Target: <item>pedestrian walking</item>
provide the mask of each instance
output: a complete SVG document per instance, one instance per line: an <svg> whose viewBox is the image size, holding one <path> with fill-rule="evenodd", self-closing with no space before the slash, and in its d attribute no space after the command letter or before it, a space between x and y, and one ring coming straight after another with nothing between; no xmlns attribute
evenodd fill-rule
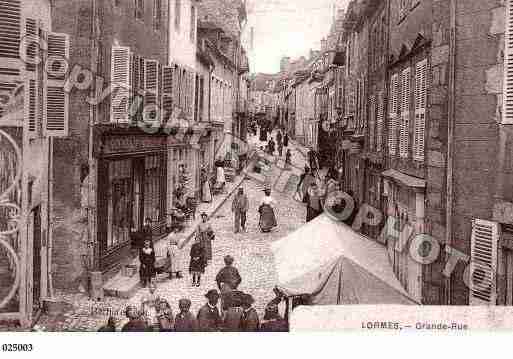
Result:
<svg viewBox="0 0 513 359"><path fill-rule="evenodd" d="M202 221L198 225L196 231L196 236L200 241L205 250L205 256L206 264L212 260L212 242L215 238L215 235L210 223L208 220L208 216L204 211L201 215Z"/></svg>
<svg viewBox="0 0 513 359"><path fill-rule="evenodd" d="M277 226L276 216L275 211L276 202L274 200L271 196L271 189L267 187L264 191L265 195L261 202L261 203L258 209L259 215L260 215L259 224L261 231L265 233L270 232L273 228Z"/></svg>
<svg viewBox="0 0 513 359"><path fill-rule="evenodd" d="M308 196L307 209L306 222L309 222L314 219L322 213L323 209L322 202L323 194L321 189L320 189L315 181L313 181L310 186L310 188L308 191Z"/></svg>
<svg viewBox="0 0 513 359"><path fill-rule="evenodd" d="M192 276L192 286L200 287L201 275L204 273L206 264L205 253L205 249L200 241L199 237L195 237L195 242L191 247L190 254L190 258L189 271Z"/></svg>
<svg viewBox="0 0 513 359"><path fill-rule="evenodd" d="M287 132L285 132L283 139L283 144L285 148L287 148L289 144L289 137Z"/></svg>
<svg viewBox="0 0 513 359"><path fill-rule="evenodd" d="M106 324L98 329L98 332L116 332L116 319L112 316L110 316Z"/></svg>
<svg viewBox="0 0 513 359"><path fill-rule="evenodd" d="M156 275L155 266L156 257L155 252L151 245L151 240L145 240L143 248L140 249L139 255L140 267L139 269L140 279L143 287L146 287Z"/></svg>
<svg viewBox="0 0 513 359"><path fill-rule="evenodd" d="M270 155L274 155L274 153L276 149L276 145L272 137L269 139L268 146L268 150Z"/></svg>
<svg viewBox="0 0 513 359"><path fill-rule="evenodd" d="M290 169L292 164L291 159L291 153L290 149L288 149L286 150L285 159L285 167L288 171Z"/></svg>
<svg viewBox="0 0 513 359"><path fill-rule="evenodd" d="M283 144L283 137L281 132L282 131L278 129L277 132L276 137L276 141L278 145Z"/></svg>
<svg viewBox="0 0 513 359"><path fill-rule="evenodd" d="M223 284L228 285L231 290L236 290L240 284L242 280L238 270L233 266L234 260L232 256L228 255L224 257L225 268L224 266L218 273L216 277L216 282L220 291Z"/></svg>
<svg viewBox="0 0 513 359"><path fill-rule="evenodd" d="M300 193L303 203L308 203L308 190L310 187L311 183L315 181L315 179L312 174L310 168L307 166L305 166L304 173L300 176L300 180L297 186L297 192Z"/></svg>
<svg viewBox="0 0 513 359"><path fill-rule="evenodd" d="M200 308L197 316L198 322L198 327L199 331L204 332L209 332L220 331L222 322L219 310L217 306L220 296L217 290L213 289L209 290L205 296L208 300L206 304Z"/></svg>
<svg viewBox="0 0 513 359"><path fill-rule="evenodd" d="M160 332L172 332L174 329L174 319L171 307L169 303L165 300L160 300L158 310L157 317L159 329Z"/></svg>
<svg viewBox="0 0 513 359"><path fill-rule="evenodd" d="M179 312L176 317L174 327L175 332L194 332L198 330L198 325L197 320L194 315L190 312L191 302L189 299L184 298L179 300Z"/></svg>
<svg viewBox="0 0 513 359"><path fill-rule="evenodd" d="M182 252L179 247L178 234L179 233L178 229L175 229L174 232L170 233L167 238L168 243L166 255L168 262L166 270L169 275L169 277L171 280L174 274L178 278L182 278L183 268L182 256Z"/></svg>
<svg viewBox="0 0 513 359"><path fill-rule="evenodd" d="M260 329L261 332L288 332L289 330L288 324L286 320L282 318L279 314L279 309L277 305L271 304L266 307L264 317Z"/></svg>
<svg viewBox="0 0 513 359"><path fill-rule="evenodd" d="M232 203L232 211L234 214L234 232L238 234L241 230L246 233L246 221L247 217L246 215L248 210L249 202L243 188L239 188L238 192L234 199Z"/></svg>
<svg viewBox="0 0 513 359"><path fill-rule="evenodd" d="M128 306L125 311L125 315L129 320L122 328L121 332L145 332L149 331L145 321L141 319L138 311L135 306Z"/></svg>
<svg viewBox="0 0 513 359"><path fill-rule="evenodd" d="M210 186L210 182L208 173L208 169L204 166L202 166L201 171L200 177L201 189L201 196L202 202L207 203L213 202L212 201L212 195Z"/></svg>
<svg viewBox="0 0 513 359"><path fill-rule="evenodd" d="M258 314L255 308L253 308L254 298L250 294L246 294L243 298L242 306L243 310L240 326L240 331L245 332L255 332L259 331L260 327L259 319Z"/></svg>

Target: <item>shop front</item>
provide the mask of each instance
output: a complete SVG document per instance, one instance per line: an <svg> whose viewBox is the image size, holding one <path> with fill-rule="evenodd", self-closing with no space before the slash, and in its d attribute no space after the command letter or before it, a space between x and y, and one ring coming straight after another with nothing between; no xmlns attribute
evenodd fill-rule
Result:
<svg viewBox="0 0 513 359"><path fill-rule="evenodd" d="M137 135L107 135L103 137L98 162L98 242L101 270L105 271L116 265L123 259L129 256L131 247L131 233L141 231L146 219L151 223L154 238L164 234L166 221L167 173L166 137L158 135Z"/></svg>

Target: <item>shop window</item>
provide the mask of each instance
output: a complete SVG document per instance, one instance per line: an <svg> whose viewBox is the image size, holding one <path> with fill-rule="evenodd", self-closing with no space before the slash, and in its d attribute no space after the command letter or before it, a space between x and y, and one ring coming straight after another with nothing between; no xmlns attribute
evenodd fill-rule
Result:
<svg viewBox="0 0 513 359"><path fill-rule="evenodd" d="M110 183L108 193L108 225L107 250L129 241L131 222L132 196L131 186L132 172L132 161L129 159L125 160L113 161L109 163L109 181Z"/></svg>

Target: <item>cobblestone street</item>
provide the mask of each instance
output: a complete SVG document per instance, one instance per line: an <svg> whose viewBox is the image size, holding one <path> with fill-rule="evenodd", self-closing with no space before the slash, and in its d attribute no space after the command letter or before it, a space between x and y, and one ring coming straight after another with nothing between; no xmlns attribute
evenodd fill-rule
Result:
<svg viewBox="0 0 513 359"><path fill-rule="evenodd" d="M209 289L216 288L215 277L217 273L223 266L223 257L230 253L235 259L235 265L239 270L243 280L239 289L253 295L256 301L255 307L261 317L266 303L274 297L272 290L277 281L270 244L295 230L304 222L306 210L302 204L295 201L290 190L295 185L292 180L287 186L288 191L281 192L274 190L272 195L278 204L277 217L279 226L267 234L261 233L258 227L258 211L259 202L263 196L263 184L249 177L242 185L249 199L250 207L247 217L247 233L235 234L231 209L232 197L221 207L211 220L217 238L213 243L213 259L202 278L200 287L191 287L191 277L187 274L190 243L183 249L184 265L187 269L184 278L180 279L157 278L157 294L169 301L176 315L178 300L185 297L191 299L192 303L191 309L195 314L205 301L204 295ZM124 322L124 309L128 303L140 305L141 297L147 293L147 289L140 289L130 300L108 297L102 302L92 302L83 294L59 294L59 298L73 304L73 309L57 316L43 316L38 323L47 330L95 330L104 323L111 313ZM303 154L292 146L294 173L299 175L299 169L304 166ZM274 165L267 175L268 182L275 181L283 170ZM281 176L286 178L291 176Z"/></svg>

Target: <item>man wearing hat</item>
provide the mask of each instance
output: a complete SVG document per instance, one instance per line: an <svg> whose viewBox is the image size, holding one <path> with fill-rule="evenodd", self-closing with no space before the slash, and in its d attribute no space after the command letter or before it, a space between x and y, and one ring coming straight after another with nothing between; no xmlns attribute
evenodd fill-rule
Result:
<svg viewBox="0 0 513 359"><path fill-rule="evenodd" d="M250 294L246 294L243 298L242 303L243 312L242 314L240 326L240 331L245 332L255 332L259 331L259 327L260 327L258 314L255 308L253 308L254 298Z"/></svg>
<svg viewBox="0 0 513 359"><path fill-rule="evenodd" d="M217 290L213 289L209 290L205 296L209 301L203 306L200 309L197 316L198 324L199 331L204 332L210 332L219 331L221 328L221 319L219 310L217 306L220 296Z"/></svg>
<svg viewBox="0 0 513 359"><path fill-rule="evenodd" d="M196 319L193 314L188 310L190 310L191 302L189 299L179 299L179 308L180 312L177 315L175 319L175 332L194 332L198 330L198 323Z"/></svg>
<svg viewBox="0 0 513 359"><path fill-rule="evenodd" d="M227 284L231 290L236 290L241 282L241 277L237 269L233 266L234 258L228 254L224 259L225 267L220 270L216 277L216 281L219 289L221 290L223 284Z"/></svg>
<svg viewBox="0 0 513 359"><path fill-rule="evenodd" d="M264 321L261 326L260 331L265 332L289 332L288 324L279 314L278 306L275 304L270 304L266 307L264 317Z"/></svg>

